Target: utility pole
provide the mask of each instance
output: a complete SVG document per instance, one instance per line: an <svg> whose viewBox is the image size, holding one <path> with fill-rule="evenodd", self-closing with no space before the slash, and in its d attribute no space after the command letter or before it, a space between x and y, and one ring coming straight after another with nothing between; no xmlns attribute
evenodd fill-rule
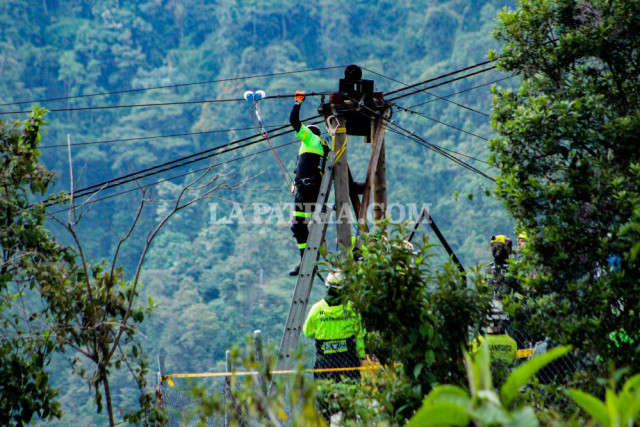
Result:
<svg viewBox="0 0 640 427"><path fill-rule="evenodd" d="M330 95L329 103L322 103L318 111L325 116L333 134L333 147L328 156L316 206L320 210L315 212L302 262L279 350L277 369L287 369L290 365L293 352L297 349L316 269L320 246L325 236L331 210L326 206L332 183L335 188L338 244L341 251L351 250L351 204L359 221L367 210L373 182L378 183L373 196L374 200L383 200L386 204L386 181L384 177L384 133L387 121L391 115L391 109L383 99L382 93L373 92L373 80L362 80L362 70L357 65L349 65L345 71L345 78L340 80L339 91ZM347 158L348 135L364 136L366 142L374 142L365 185L362 202L358 199L358 195L350 191L352 180ZM272 380L268 393L272 393L275 385ZM381 155L383 167L380 169Z"/></svg>
<svg viewBox="0 0 640 427"><path fill-rule="evenodd" d="M335 143L335 150L337 159L334 170L334 177L337 231L338 245L341 251L348 250L351 246L351 222L350 220L351 214L349 188L349 168L347 158L347 136L344 117L338 115L338 125L334 139Z"/></svg>
<svg viewBox="0 0 640 427"><path fill-rule="evenodd" d="M336 207L338 222L338 243L342 250L351 248L351 224L345 220L350 217L350 208L346 204L350 200L359 224L366 226L366 216L372 194L374 202L374 219L380 219L385 216L387 199L386 192L386 172L384 146L384 136L388 121L392 113L390 106L384 101L382 92L375 92L373 80L362 79L362 70L356 65L349 65L345 70L344 78L339 81L339 91L331 94L328 103L323 103L318 111L328 119L333 116L337 119L340 127L344 126L346 130L345 140L349 136L363 136L366 143L371 143L371 154L361 201L356 194L349 194L351 179L343 174L341 161L349 172L346 147L336 166L335 188L336 194ZM343 147L341 134L336 133L336 152Z"/></svg>

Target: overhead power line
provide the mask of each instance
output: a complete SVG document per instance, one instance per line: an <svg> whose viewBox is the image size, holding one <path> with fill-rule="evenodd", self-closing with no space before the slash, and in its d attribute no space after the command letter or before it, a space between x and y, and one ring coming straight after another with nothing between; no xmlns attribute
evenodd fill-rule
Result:
<svg viewBox="0 0 640 427"><path fill-rule="evenodd" d="M232 145L242 142L261 137L261 135L257 134L234 141L229 142L224 148L220 146L145 169L81 189L76 192L76 197L82 197L95 192L110 188L153 175L207 159L226 152L252 145L261 140L246 143L233 148L228 148ZM488 71L496 67L492 67L443 82L406 94L395 97L391 101L446 84ZM424 144L428 144L436 151L455 162L473 170L475 169L454 156L426 141L422 140ZM391 93L398 93L403 90L416 87L421 85L428 81L433 81L436 79L431 79L397 90ZM485 63L448 73L440 77L453 75L459 72L477 67ZM292 132L291 130L271 136L276 137ZM305 120L312 120L321 116L317 115ZM283 130L285 126L273 129L277 131ZM222 151L216 153L211 152L222 149ZM476 169L477 173L484 174ZM485 174L489 179L493 179Z"/></svg>
<svg viewBox="0 0 640 427"><path fill-rule="evenodd" d="M400 130L402 135L439 154L468 170L495 182L495 179L487 174L449 153L441 147L431 143L415 134L415 133L403 128L393 121L390 125L394 126Z"/></svg>
<svg viewBox="0 0 640 427"><path fill-rule="evenodd" d="M482 115L488 116L488 115L475 109L448 99L449 96L440 96L431 92L424 92L433 97L438 99L452 104L465 109L478 113ZM375 74L390 80L404 85L408 88L410 85L379 73L368 69L366 70ZM443 77L437 77L429 80L433 81ZM451 76L451 73L446 74Z"/></svg>
<svg viewBox="0 0 640 427"><path fill-rule="evenodd" d="M490 71L498 68L494 66L480 70L442 82L428 86L428 87L420 89L394 97L390 99L387 99L387 101L393 101L419 93L424 92L428 90L448 84ZM405 90L421 85L425 83L434 80L432 79L424 82L409 86L405 88L396 90L385 94L386 95L398 93L401 91Z"/></svg>
<svg viewBox="0 0 640 427"><path fill-rule="evenodd" d="M250 136L236 140L220 146L209 149L190 155L124 175L100 183L94 184L76 191L74 195L77 198L122 185L134 181L201 161L229 152L256 144L262 141L262 134L255 134ZM273 139L293 132L293 129L271 135L270 138ZM321 116L317 115L304 120L309 121L316 119ZM47 206L53 204L57 200L44 202ZM287 127L286 125L273 130L279 131ZM250 141L241 145L236 144L246 141ZM320 123L322 120L312 123ZM259 138L254 141L249 140ZM236 145L235 147L231 147L231 145ZM215 150L223 150L218 152Z"/></svg>
<svg viewBox="0 0 640 427"><path fill-rule="evenodd" d="M468 158L468 159L480 162L495 168L495 166L484 160L455 150L431 143L428 143L432 146L438 149L446 151L451 153ZM410 137L406 134L396 129L390 128L389 127L389 131L403 137ZM412 138L415 135L410 135Z"/></svg>
<svg viewBox="0 0 640 427"><path fill-rule="evenodd" d="M85 98L89 97L104 96L127 93L147 91L162 89L175 88L224 82L276 76L282 75L321 71L339 68L344 68L347 66L342 65L338 66L324 67L319 68L280 72L236 77L187 83L169 85L165 85L145 88L118 90L107 92L95 93L83 95L39 99L13 102L0 104L0 106L18 105L23 104L46 102L64 100Z"/></svg>
<svg viewBox="0 0 640 427"><path fill-rule="evenodd" d="M106 200L146 188L160 184L164 182L171 181L193 174L206 171L208 169L216 169L230 163L261 154L266 153L271 151L271 148L268 148L228 160L224 162L218 163L210 167L201 168L187 172L167 178L164 178L154 182L141 185L137 187L95 199L91 201L92 204L98 202ZM277 149L294 144L298 140L274 146L274 149ZM59 213L68 211L71 208L65 208L52 213L49 215L54 215Z"/></svg>
<svg viewBox="0 0 640 427"><path fill-rule="evenodd" d="M216 130L182 133L178 134L146 136L141 137L94 141L72 143L71 146L79 146L99 144L103 144L123 142L136 141L168 138L201 135L219 133L225 133L237 131L251 130L255 130L255 127L251 127ZM65 147L69 146L66 144L53 145L39 146L40 149L44 149ZM284 125L275 125L273 126L266 126L267 128L284 127Z"/></svg>
<svg viewBox="0 0 640 427"><path fill-rule="evenodd" d="M49 112L69 112L76 111L99 110L117 109L126 108L155 107L163 106L180 105L200 104L209 103L219 103L236 102L241 101L245 102L244 98L233 98L229 99L211 99L203 100L181 101L167 102L155 103L133 104L122 105L104 106L78 107L52 109L48 109ZM0 112L0 115L17 114L23 114L30 113L30 110L25 110L21 111Z"/></svg>
<svg viewBox="0 0 640 427"><path fill-rule="evenodd" d="M516 76L515 73L514 75L494 80L490 82L482 84L458 91L441 97L437 97L436 99L431 99L411 106L408 108L413 108L430 103L443 99L455 96L456 95L478 89L484 87L489 86L502 81L510 79ZM482 112L478 112L482 115L489 117L489 115Z"/></svg>
<svg viewBox="0 0 640 427"><path fill-rule="evenodd" d="M241 102L246 102L245 98L232 98L228 99L211 99L203 100L179 101L152 103L117 105L105 106L76 107L52 109L48 109L48 112L69 112L76 111L99 110L104 110L130 108L155 107L178 105L188 105L195 104L216 103ZM272 99L291 98L295 97L295 94L288 94L284 95L275 95L267 96L262 99ZM0 115L19 114L26 114L32 112L29 110L18 111L0 112ZM311 92L304 96L320 96L325 95L330 92Z"/></svg>
<svg viewBox="0 0 640 427"><path fill-rule="evenodd" d="M483 137L455 126L449 124L433 118L419 112L406 107L401 106L394 102L393 105L398 108L411 114L414 114L432 121L436 123L444 125L453 129L469 135L483 140L488 142L488 138Z"/></svg>
<svg viewBox="0 0 640 427"><path fill-rule="evenodd" d="M438 146L429 142L422 138L416 135L416 133L408 130L400 126L393 120L385 118L377 112L366 106L362 107L370 111L368 112L375 114L380 119L384 120L387 124L395 127L404 133L404 136L419 142L422 145L432 150L459 165L494 182L495 179L478 169L449 153ZM359 112L364 115L364 112L360 111Z"/></svg>
<svg viewBox="0 0 640 427"><path fill-rule="evenodd" d="M486 61L479 63L450 72L410 85L405 85L405 87L394 90L386 93L385 95L391 95L420 86L457 74L468 71L475 68L491 63L493 61ZM496 69L495 65L489 69Z"/></svg>
<svg viewBox="0 0 640 427"><path fill-rule="evenodd" d="M222 133L255 129L255 127L249 127L247 128L241 128L195 132L166 135L157 135L129 138L106 140L72 143L71 146L79 146L134 141L157 139L177 137L181 137L217 133ZM447 98L463 93L491 85L517 76L513 75L486 83L455 92L446 95L440 96L430 93L428 94L437 98L416 104L414 104L409 107L403 107L397 104L393 104L402 110L413 109L413 108L440 100L448 100ZM66 148L68 144L59 144L55 145L44 145L39 147L40 149L59 148L63 147ZM266 128L273 128L287 125L275 125L273 126L266 126ZM312 92L306 96L322 95L322 93L316 94ZM384 77L402 84L406 84L385 76ZM469 109L469 108L456 103L453 104L456 105ZM382 74L367 70L375 74L382 76ZM488 117L488 114L480 112L479 113ZM414 114L422 115L418 111ZM440 123L451 126L443 122Z"/></svg>

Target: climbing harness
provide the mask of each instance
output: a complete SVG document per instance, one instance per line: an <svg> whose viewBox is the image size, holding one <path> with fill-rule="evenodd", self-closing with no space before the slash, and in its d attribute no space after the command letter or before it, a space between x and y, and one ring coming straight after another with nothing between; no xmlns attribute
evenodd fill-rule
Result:
<svg viewBox="0 0 640 427"><path fill-rule="evenodd" d="M285 181L285 185L293 195L294 184L293 186L293 179L287 170L285 164L278 155L270 140L268 133L263 124L259 109L259 101L267 96L263 90L258 90L254 92L250 91L245 91L243 95L244 99L250 103L250 114L255 127L269 144L270 148L274 155L277 164Z"/></svg>

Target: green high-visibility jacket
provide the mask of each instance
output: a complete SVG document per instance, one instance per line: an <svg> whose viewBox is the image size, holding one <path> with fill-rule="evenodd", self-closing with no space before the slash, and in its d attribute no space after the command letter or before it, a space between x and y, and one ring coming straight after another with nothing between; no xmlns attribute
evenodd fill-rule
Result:
<svg viewBox="0 0 640 427"><path fill-rule="evenodd" d="M512 364L514 362L517 355L517 344L513 338L505 334L488 334L483 336L479 336L473 341L471 351L472 354L476 352L482 343L482 342L486 340L489 346L491 360L501 362L508 364Z"/></svg>
<svg viewBox="0 0 640 427"><path fill-rule="evenodd" d="M364 338L364 330L361 324L361 318L352 308L350 301L345 306L341 304L336 306L329 306L324 298L311 307L304 324L303 329L303 333L310 338L315 338L316 342L316 349L319 354L328 355L355 351L355 355L359 358L365 357ZM356 349L348 349L352 344L353 342Z"/></svg>

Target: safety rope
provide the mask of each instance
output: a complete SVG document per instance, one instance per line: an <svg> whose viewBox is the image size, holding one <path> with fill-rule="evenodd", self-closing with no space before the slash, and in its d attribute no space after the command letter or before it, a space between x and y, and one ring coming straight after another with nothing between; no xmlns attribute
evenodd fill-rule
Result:
<svg viewBox="0 0 640 427"><path fill-rule="evenodd" d="M292 194L293 191L293 179L287 170L285 165L275 150L270 140L268 133L263 124L259 110L259 103L260 99L256 99L250 107L250 112L254 125L267 142L274 156L277 165L283 177L286 186Z"/></svg>

